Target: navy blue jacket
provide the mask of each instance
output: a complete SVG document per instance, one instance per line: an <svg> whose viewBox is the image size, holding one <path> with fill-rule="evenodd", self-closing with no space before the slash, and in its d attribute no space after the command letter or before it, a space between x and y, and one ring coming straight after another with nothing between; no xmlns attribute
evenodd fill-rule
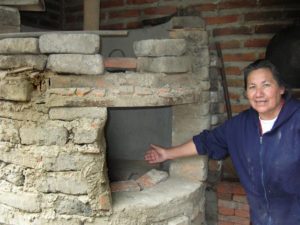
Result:
<svg viewBox="0 0 300 225"><path fill-rule="evenodd" d="M271 131L261 135L258 114L255 110L251 108L239 114L215 129L211 131L204 130L199 135L192 137L199 154L208 154L209 158L220 160L230 155L241 182L245 189L250 207L251 219L253 225L300 225L300 101L293 99L289 99L285 103Z"/></svg>

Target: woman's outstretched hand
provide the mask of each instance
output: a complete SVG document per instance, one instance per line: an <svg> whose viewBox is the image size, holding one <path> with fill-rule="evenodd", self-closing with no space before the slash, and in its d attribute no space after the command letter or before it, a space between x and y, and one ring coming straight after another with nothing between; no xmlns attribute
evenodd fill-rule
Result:
<svg viewBox="0 0 300 225"><path fill-rule="evenodd" d="M189 141L181 145L175 146L176 147L165 148L155 145L151 145L149 150L146 153L144 158L149 164L153 164L163 162L167 160L170 160L182 157L185 157L197 155L197 150L195 145L193 142L193 140L189 140Z"/></svg>
<svg viewBox="0 0 300 225"><path fill-rule="evenodd" d="M150 164L153 164L163 162L168 159L167 156L167 150L161 147L152 144L151 146L150 144L150 148L146 153L144 157L146 161Z"/></svg>

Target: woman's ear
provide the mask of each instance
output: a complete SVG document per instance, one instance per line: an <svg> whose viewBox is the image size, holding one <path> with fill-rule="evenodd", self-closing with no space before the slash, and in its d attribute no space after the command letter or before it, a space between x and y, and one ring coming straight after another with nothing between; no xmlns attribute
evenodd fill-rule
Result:
<svg viewBox="0 0 300 225"><path fill-rule="evenodd" d="M284 86L283 86L281 87L280 88L280 94L283 95L284 94L286 90Z"/></svg>

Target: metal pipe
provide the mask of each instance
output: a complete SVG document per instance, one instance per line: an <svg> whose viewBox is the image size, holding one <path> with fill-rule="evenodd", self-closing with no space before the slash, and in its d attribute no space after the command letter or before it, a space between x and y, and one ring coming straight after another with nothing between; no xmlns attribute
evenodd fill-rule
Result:
<svg viewBox="0 0 300 225"><path fill-rule="evenodd" d="M84 27L83 25L84 30L99 30L100 22L100 0L84 0Z"/></svg>

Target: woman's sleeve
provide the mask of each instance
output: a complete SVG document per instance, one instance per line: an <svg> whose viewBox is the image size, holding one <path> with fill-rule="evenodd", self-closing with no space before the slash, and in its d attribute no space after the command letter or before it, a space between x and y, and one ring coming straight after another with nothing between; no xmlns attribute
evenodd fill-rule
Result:
<svg viewBox="0 0 300 225"><path fill-rule="evenodd" d="M228 148L226 135L227 131L227 125L226 123L210 131L209 130L205 130L203 131L199 134L193 137L193 141L196 147L198 154L202 155L207 154L209 158L216 159L214 160L219 160L224 159L227 155L228 157Z"/></svg>

